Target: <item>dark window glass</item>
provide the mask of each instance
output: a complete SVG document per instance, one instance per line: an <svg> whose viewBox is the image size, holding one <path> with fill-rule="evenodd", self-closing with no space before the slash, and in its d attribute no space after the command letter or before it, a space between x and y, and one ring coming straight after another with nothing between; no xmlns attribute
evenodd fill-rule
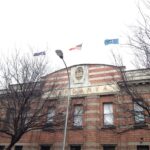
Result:
<svg viewBox="0 0 150 150"><path fill-rule="evenodd" d="M0 146L0 150L4 150L5 146L1 145Z"/></svg>
<svg viewBox="0 0 150 150"><path fill-rule="evenodd" d="M71 147L70 145L70 150L81 150L81 146L79 145L72 145Z"/></svg>
<svg viewBox="0 0 150 150"><path fill-rule="evenodd" d="M103 146L103 150L115 150L115 146Z"/></svg>
<svg viewBox="0 0 150 150"><path fill-rule="evenodd" d="M15 150L22 150L23 148L23 146L15 146Z"/></svg>
<svg viewBox="0 0 150 150"><path fill-rule="evenodd" d="M137 150L149 150L149 146L145 146L147 145L143 146L145 145L140 146L142 145L138 146L137 145Z"/></svg>
<svg viewBox="0 0 150 150"><path fill-rule="evenodd" d="M9 108L7 111L6 116L6 120L8 123L12 123L14 121L15 115L15 109L13 108Z"/></svg>
<svg viewBox="0 0 150 150"><path fill-rule="evenodd" d="M50 145L41 145L41 146L40 150L50 150Z"/></svg>

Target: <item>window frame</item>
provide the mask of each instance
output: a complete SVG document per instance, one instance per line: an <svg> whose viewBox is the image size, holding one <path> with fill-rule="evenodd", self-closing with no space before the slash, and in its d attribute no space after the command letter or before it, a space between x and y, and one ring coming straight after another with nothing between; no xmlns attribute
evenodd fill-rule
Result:
<svg viewBox="0 0 150 150"><path fill-rule="evenodd" d="M82 150L82 145L80 144L72 144L69 146L69 150L71 150L71 147L80 147L81 150Z"/></svg>
<svg viewBox="0 0 150 150"><path fill-rule="evenodd" d="M46 120L46 124L53 124L54 123L54 119L56 114L56 108L54 107L48 107ZM52 113L49 113L49 111L51 111L52 109Z"/></svg>
<svg viewBox="0 0 150 150"><path fill-rule="evenodd" d="M137 145L137 150L140 150L141 147L145 147L148 148L148 150L149 150L149 146L150 145Z"/></svg>
<svg viewBox="0 0 150 150"><path fill-rule="evenodd" d="M14 150L18 150L19 147L19 150L23 150L23 146L22 145L15 145L15 147ZM20 148L21 148L21 149Z"/></svg>
<svg viewBox="0 0 150 150"><path fill-rule="evenodd" d="M49 147L49 150L51 150L51 146L52 148L51 144L40 144L40 150L42 150L42 146L45 147Z"/></svg>
<svg viewBox="0 0 150 150"><path fill-rule="evenodd" d="M73 127L78 128L82 128L83 126L83 104L75 104L74 106L73 119ZM79 110L79 112L76 113L76 108L78 107L82 108ZM80 123L79 124L75 121L78 121L78 119L80 119ZM81 113L79 113L80 111L81 110Z"/></svg>
<svg viewBox="0 0 150 150"><path fill-rule="evenodd" d="M0 150L4 150L5 149L5 145L0 145Z"/></svg>
<svg viewBox="0 0 150 150"><path fill-rule="evenodd" d="M134 116L134 120L135 124L144 124L145 121L144 110L145 109L141 108L143 107L139 105L141 103L142 106L142 104L144 102L140 101L135 101L133 102ZM136 111L136 109L137 109L137 110ZM141 109L141 110L140 111L140 109ZM138 103L139 103L139 104L138 104Z"/></svg>
<svg viewBox="0 0 150 150"><path fill-rule="evenodd" d="M104 144L103 146L103 150L106 150L106 148L114 148L114 150L116 149L116 144Z"/></svg>
<svg viewBox="0 0 150 150"><path fill-rule="evenodd" d="M107 103L103 103L103 126L106 127L113 127L114 125L114 107L112 102L105 102ZM107 105L111 105L112 106L111 110L112 108L112 112L110 113L105 113L105 106ZM107 115L111 115L112 119L112 123L107 123L106 124L105 119Z"/></svg>

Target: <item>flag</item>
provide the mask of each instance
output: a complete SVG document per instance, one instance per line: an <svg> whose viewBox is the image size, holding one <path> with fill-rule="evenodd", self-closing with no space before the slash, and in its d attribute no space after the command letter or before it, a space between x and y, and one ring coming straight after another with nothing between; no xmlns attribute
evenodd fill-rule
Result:
<svg viewBox="0 0 150 150"><path fill-rule="evenodd" d="M105 45L114 44L119 44L119 39L106 39L104 42Z"/></svg>
<svg viewBox="0 0 150 150"><path fill-rule="evenodd" d="M43 52L38 52L33 54L33 56L35 56L46 55L45 51L41 51Z"/></svg>
<svg viewBox="0 0 150 150"><path fill-rule="evenodd" d="M76 45L76 46L69 49L70 51L75 50L81 50L82 46L82 44L78 44L80 45Z"/></svg>

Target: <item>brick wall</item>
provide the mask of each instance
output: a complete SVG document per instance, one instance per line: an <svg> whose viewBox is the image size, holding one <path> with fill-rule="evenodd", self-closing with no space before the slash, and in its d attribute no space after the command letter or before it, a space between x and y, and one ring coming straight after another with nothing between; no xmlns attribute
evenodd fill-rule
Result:
<svg viewBox="0 0 150 150"><path fill-rule="evenodd" d="M82 146L82 150L102 150L104 145L115 145L117 150L135 150L137 145L150 145L150 130L142 129L138 129L134 130L134 129L121 133L117 133L118 125L123 124L129 124L131 120L123 119L118 119L120 111L120 107L116 104L116 100L118 97L116 94L112 93L102 95L100 94L93 94L91 93L87 95L81 95L79 94L71 97L71 103L72 109L75 104L83 104L83 124L82 128L72 128L72 123L67 132L67 145L66 149L70 150L69 149L69 145L75 144ZM24 146L24 150L28 149L29 150L38 150L41 144L46 144L51 145L53 150L59 150L62 148L63 134L63 129L55 131L47 131L49 132L39 130L30 132L24 135L17 144ZM86 86L91 87L89 86L105 85L115 81L120 79L119 75L115 68L111 66L95 65L88 65L88 82ZM56 81L57 88L67 88L67 75L64 69L46 76L47 82L45 90L47 90L54 80ZM104 128L103 103L113 103L114 122L114 126L110 128ZM7 145L10 140L1 136L0 137L0 145ZM61 109L66 106L66 101L67 97L65 95L60 101ZM144 97L150 98L150 94L148 92ZM75 88L78 86L83 86L82 82L81 85L79 83ZM124 99L128 100L128 96ZM69 72L72 70L69 68ZM122 114L126 116L128 114Z"/></svg>

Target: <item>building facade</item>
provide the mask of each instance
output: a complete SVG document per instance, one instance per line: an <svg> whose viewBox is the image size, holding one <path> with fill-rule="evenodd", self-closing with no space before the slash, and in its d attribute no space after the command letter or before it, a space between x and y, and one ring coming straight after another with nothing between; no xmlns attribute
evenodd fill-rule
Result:
<svg viewBox="0 0 150 150"><path fill-rule="evenodd" d="M115 66L98 64L82 64L68 67L70 79L70 104L71 118L69 118L68 123L66 150L150 150L150 125L148 122L148 120L150 124L150 117L146 117L142 114L143 108L136 109L137 115L131 116L123 106L125 105L130 107L137 108L134 104L130 105L130 101L131 97L127 93L121 94L119 84L123 89L122 82L122 78L120 73L120 68ZM64 130L62 129L55 130L38 130L29 132L22 137L19 142L15 145L14 149L19 150L61 150L62 146ZM42 96L43 99L48 97L50 95L49 100L60 100L60 105L59 109L65 109L67 104L68 92L68 78L67 73L65 68L49 74L45 77L46 83L45 88L45 92ZM149 71L145 70L135 70L131 71L126 71L126 76L130 84L136 86L140 92L145 97L148 105L150 102L150 93L149 89L150 77ZM55 108L50 108L47 118L47 121L51 123L54 121L53 116L55 116L56 111ZM0 150L5 146L8 145L9 139L0 136ZM55 90L49 95L48 88L54 85L51 84L55 81Z"/></svg>

